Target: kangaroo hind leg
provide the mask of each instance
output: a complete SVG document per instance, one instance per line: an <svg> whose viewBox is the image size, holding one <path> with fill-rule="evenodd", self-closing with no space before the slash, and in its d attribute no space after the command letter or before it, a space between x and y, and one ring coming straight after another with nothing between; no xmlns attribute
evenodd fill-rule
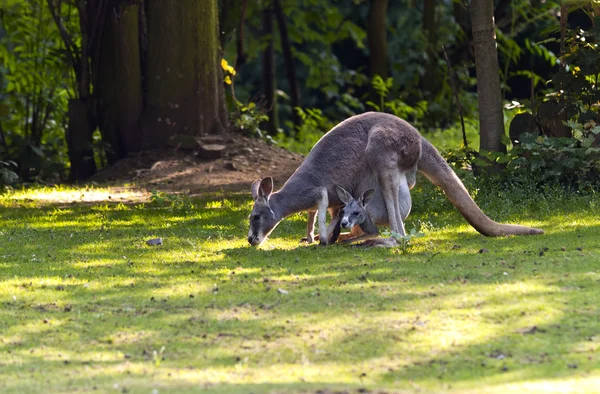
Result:
<svg viewBox="0 0 600 394"><path fill-rule="evenodd" d="M396 171L389 171L389 170L384 173L379 175L379 179L381 190L388 214L388 219L391 231L398 233L404 236L406 233L400 211L399 202L399 198L400 174Z"/></svg>

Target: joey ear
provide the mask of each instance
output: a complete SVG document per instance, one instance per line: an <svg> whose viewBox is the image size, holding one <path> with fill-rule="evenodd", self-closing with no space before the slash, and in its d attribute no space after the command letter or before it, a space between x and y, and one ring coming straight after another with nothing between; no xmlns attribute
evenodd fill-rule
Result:
<svg viewBox="0 0 600 394"><path fill-rule="evenodd" d="M348 204L349 200L350 202L350 197L348 192L340 186L337 186L336 184L336 191L339 198L344 204Z"/></svg>
<svg viewBox="0 0 600 394"><path fill-rule="evenodd" d="M375 195L375 190L373 189L369 189L365 191L362 196L362 205L365 206L370 202L371 202Z"/></svg>
<svg viewBox="0 0 600 394"><path fill-rule="evenodd" d="M262 179L259 186L258 195L266 199L270 196L273 190L273 181L272 177L267 177L263 179Z"/></svg>

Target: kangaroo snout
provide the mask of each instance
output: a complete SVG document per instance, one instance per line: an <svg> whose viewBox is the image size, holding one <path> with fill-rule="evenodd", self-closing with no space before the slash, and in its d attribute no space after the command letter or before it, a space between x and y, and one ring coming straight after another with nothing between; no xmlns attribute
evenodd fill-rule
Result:
<svg viewBox="0 0 600 394"><path fill-rule="evenodd" d="M349 227L349 221L345 219L342 219L341 224L342 227L347 228Z"/></svg>
<svg viewBox="0 0 600 394"><path fill-rule="evenodd" d="M255 235L253 234L248 236L248 241L250 245L255 246L259 244L260 243L258 237Z"/></svg>

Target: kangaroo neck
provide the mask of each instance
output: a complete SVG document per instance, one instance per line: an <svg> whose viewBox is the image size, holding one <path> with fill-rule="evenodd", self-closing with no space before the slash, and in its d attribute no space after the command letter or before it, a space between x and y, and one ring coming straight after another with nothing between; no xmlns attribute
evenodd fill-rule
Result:
<svg viewBox="0 0 600 394"><path fill-rule="evenodd" d="M290 215L295 213L309 210L315 206L315 202L311 201L310 200L307 195L289 190L284 186L282 189L272 194L269 199L269 204L276 218L280 220Z"/></svg>

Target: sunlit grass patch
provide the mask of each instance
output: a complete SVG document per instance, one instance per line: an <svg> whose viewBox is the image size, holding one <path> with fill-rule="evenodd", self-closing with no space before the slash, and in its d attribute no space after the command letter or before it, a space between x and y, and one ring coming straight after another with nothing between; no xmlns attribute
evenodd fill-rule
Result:
<svg viewBox="0 0 600 394"><path fill-rule="evenodd" d="M600 226L598 195L532 194L479 192L477 197L484 210L497 219L542 227L546 235L534 237L484 238L466 224L438 192L426 186L414 191L415 206L405 225L424 231L426 237L413 239L406 249L367 249L337 245L326 247L299 243L306 230L306 214L298 214L279 224L267 242L256 249L246 245L247 217L252 205L248 195L214 196L198 200L179 196L156 202L87 201L82 205L29 198L37 192L23 190L3 195L0 200L0 343L0 391L10 393L37 392L224 392L287 392L348 391L497 393L502 392L593 392L600 377L598 322L600 247L597 236ZM148 246L146 240L159 236L164 241L162 246Z"/></svg>
<svg viewBox="0 0 600 394"><path fill-rule="evenodd" d="M129 187L101 187L87 186L83 188L59 185L52 187L38 187L34 189L17 189L4 196L0 195L0 202L4 202L8 200L14 200L18 202L33 202L49 204L70 203L78 202L81 203L96 203L109 201L130 203L147 201L150 195L146 190Z"/></svg>

